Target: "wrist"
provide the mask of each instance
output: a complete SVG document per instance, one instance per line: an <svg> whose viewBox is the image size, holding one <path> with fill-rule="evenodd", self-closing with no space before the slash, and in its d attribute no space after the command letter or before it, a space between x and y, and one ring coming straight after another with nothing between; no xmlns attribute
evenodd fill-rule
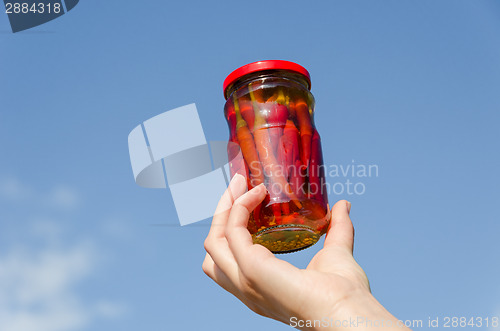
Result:
<svg viewBox="0 0 500 331"><path fill-rule="evenodd" d="M315 331L344 330L409 330L404 324L383 307L369 291L362 289L346 297L337 304L328 320L330 321L329 325L324 324L315 328L311 329Z"/></svg>
<svg viewBox="0 0 500 331"><path fill-rule="evenodd" d="M351 330L410 330L399 320L384 308L368 290L361 289L355 291L339 300L336 305L320 316L318 312L312 317L292 317L289 321L289 325L300 330L309 331L336 331L340 330L344 331Z"/></svg>

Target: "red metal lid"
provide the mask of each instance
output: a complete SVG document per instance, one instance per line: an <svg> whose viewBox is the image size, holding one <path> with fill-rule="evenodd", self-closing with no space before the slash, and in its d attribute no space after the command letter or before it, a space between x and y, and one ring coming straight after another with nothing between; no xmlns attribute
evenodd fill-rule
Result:
<svg viewBox="0 0 500 331"><path fill-rule="evenodd" d="M265 70L286 70L296 72L303 75L307 80L309 84L309 89L311 84L309 72L303 67L293 62L281 60L265 60L251 63L243 66L235 70L226 77L223 84L223 90L225 98L226 96L226 90L228 86L238 79L247 74Z"/></svg>

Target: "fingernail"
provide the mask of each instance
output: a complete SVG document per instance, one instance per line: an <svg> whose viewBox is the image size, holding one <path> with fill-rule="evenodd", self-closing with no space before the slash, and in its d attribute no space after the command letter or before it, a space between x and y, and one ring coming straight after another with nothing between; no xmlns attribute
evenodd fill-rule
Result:
<svg viewBox="0 0 500 331"><path fill-rule="evenodd" d="M350 214L351 206L351 202L347 201L346 203L347 211L348 209L348 214Z"/></svg>
<svg viewBox="0 0 500 331"><path fill-rule="evenodd" d="M265 183L262 183L254 187L251 191L256 192L260 190L262 186L263 188L264 186L264 189L267 193L267 189L264 184Z"/></svg>
<svg viewBox="0 0 500 331"><path fill-rule="evenodd" d="M236 173L231 180L230 183L236 182L242 180L240 179L245 179L245 177L238 173Z"/></svg>
<svg viewBox="0 0 500 331"><path fill-rule="evenodd" d="M247 184L246 178L242 175L237 173L232 178L228 186L229 191L230 190L233 190L245 187L245 191L246 190Z"/></svg>

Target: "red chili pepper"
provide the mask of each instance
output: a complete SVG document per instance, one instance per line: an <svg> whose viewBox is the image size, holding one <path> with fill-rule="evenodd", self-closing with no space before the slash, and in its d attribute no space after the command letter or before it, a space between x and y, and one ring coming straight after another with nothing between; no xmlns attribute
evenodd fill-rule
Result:
<svg viewBox="0 0 500 331"><path fill-rule="evenodd" d="M243 175L247 180L247 185L250 190L251 188L252 182L248 167L241 152L241 149L237 141L236 128L236 113L232 102L226 102L226 111L227 117L230 133L230 140L228 141L227 148L228 160L231 178L237 173ZM254 209L254 217L256 225L259 225L260 210L261 204ZM252 118L252 126L253 124L253 116ZM253 108L252 110L252 117L253 115Z"/></svg>
<svg viewBox="0 0 500 331"><path fill-rule="evenodd" d="M284 132L279 150L279 158L285 174L290 184L291 189L299 199L303 199L303 188L304 178L302 172L302 165L300 159L299 132L292 120L287 120L284 130Z"/></svg>
<svg viewBox="0 0 500 331"><path fill-rule="evenodd" d="M327 198L327 194L325 184L325 178L323 161L321 143L320 137L318 132L315 129L312 138L312 143L310 163L309 172L310 194L310 198L316 199L318 201L322 202L326 205L328 203Z"/></svg>
<svg viewBox="0 0 500 331"><path fill-rule="evenodd" d="M301 217L296 213L292 213L292 214L287 215L282 218L282 224L292 224L297 223L297 219L298 221Z"/></svg>
<svg viewBox="0 0 500 331"><path fill-rule="evenodd" d="M303 200L304 204L304 209L308 211L307 218L308 219L316 222L316 226L318 226L317 231L324 230L325 224L327 227L329 219L329 214L328 205L324 205L322 201L318 201L311 199Z"/></svg>
<svg viewBox="0 0 500 331"><path fill-rule="evenodd" d="M277 156L277 161L281 168L284 176L288 181L288 165L287 154L285 144L286 140L283 135L280 139L278 144L276 156Z"/></svg>
<svg viewBox="0 0 500 331"><path fill-rule="evenodd" d="M288 175L287 168L288 170L287 156L284 142L285 138L283 135L280 139L277 152L277 161L281 168L285 177L288 181ZM281 209L284 217L285 216L290 214L290 209L289 202L283 202L285 203L281 203Z"/></svg>
<svg viewBox="0 0 500 331"><path fill-rule="evenodd" d="M295 166L295 160L300 159L299 135L299 132L292 120L287 120L284 130L283 141L285 148L287 167L291 167Z"/></svg>
<svg viewBox="0 0 500 331"><path fill-rule="evenodd" d="M234 140L236 136L236 116L233 105L231 102L227 102L229 103L226 103L226 113L227 119L230 135L230 140Z"/></svg>
<svg viewBox="0 0 500 331"><path fill-rule="evenodd" d="M278 185L273 181L269 180L268 185L268 194L270 198L269 204L273 213L275 221L277 225L281 224L281 220L282 216L281 211L281 202L288 199L286 195L287 194L283 192L283 188Z"/></svg>
<svg viewBox="0 0 500 331"><path fill-rule="evenodd" d="M254 112L253 107L251 101L245 100L240 100L239 103L240 111L242 116L246 122L250 130L253 131L254 123Z"/></svg>
<svg viewBox="0 0 500 331"><path fill-rule="evenodd" d="M295 108L297 120L299 127L301 138L301 160L303 165L307 168L309 167L309 162L311 154L311 143L313 132L313 128L311 122L311 117L309 111L309 107L307 103L301 100L295 103Z"/></svg>
<svg viewBox="0 0 500 331"><path fill-rule="evenodd" d="M236 115L233 103L228 100L225 107L225 113L226 113L230 136L227 146L228 161L229 163L231 174L231 178L235 174L237 170L241 166L239 166L238 162L232 162L233 160L236 161L235 159L240 151L240 147L236 141L237 140L236 135Z"/></svg>
<svg viewBox="0 0 500 331"><path fill-rule="evenodd" d="M255 100L252 89L250 87L250 96L254 106L255 116L254 129L255 145L257 149L259 158L262 164L262 166L266 175L271 181L270 185L277 184L279 188L285 192L298 208L302 206L296 195L291 189L289 184L284 176L273 152L268 131L265 127L265 119L260 112Z"/></svg>
<svg viewBox="0 0 500 331"><path fill-rule="evenodd" d="M291 188L296 195L301 199L304 197L305 193L305 178L302 173L301 170L302 164L300 160L301 159L296 159L292 172L288 172L290 173L290 178L289 180Z"/></svg>
<svg viewBox="0 0 500 331"><path fill-rule="evenodd" d="M283 134L283 127L285 126L288 116L288 111L287 106L275 103L272 103L269 110L267 114L267 122L269 126L268 129L271 142L273 149L273 153L277 156L277 151L279 140Z"/></svg>
<svg viewBox="0 0 500 331"><path fill-rule="evenodd" d="M259 156L254 142L254 138L240 112L238 102L235 95L234 97L234 107L236 115L236 135L245 161L248 166L253 179L255 180L255 187L259 184L264 182L264 174L261 162L259 160Z"/></svg>
<svg viewBox="0 0 500 331"><path fill-rule="evenodd" d="M282 224L303 224L305 223L304 218L304 216L299 214L298 212L294 212L286 216L282 217Z"/></svg>
<svg viewBox="0 0 500 331"><path fill-rule="evenodd" d="M260 101L264 95L258 97L256 92L261 90L252 90L255 100L258 101L258 105L261 114L262 114L266 121L271 143L273 147L273 151L276 155L280 137L283 135L283 127L285 124L288 117L287 99L282 90L277 91L263 103Z"/></svg>
<svg viewBox="0 0 500 331"><path fill-rule="evenodd" d="M261 206L260 213L260 227L264 226L267 227L270 220L269 221L269 216L266 215L269 210L271 210L272 211L270 203L270 196L271 195L267 194L264 199L259 206Z"/></svg>
<svg viewBox="0 0 500 331"><path fill-rule="evenodd" d="M276 202L271 205L271 208L275 217L275 219L276 225L280 225L282 220L280 219L282 218L281 211L281 207L279 202Z"/></svg>
<svg viewBox="0 0 500 331"><path fill-rule="evenodd" d="M283 215L289 215L290 213L290 207L288 202L284 202L286 203L281 203L281 208Z"/></svg>
<svg viewBox="0 0 500 331"><path fill-rule="evenodd" d="M295 103L291 101L288 104L289 111L290 117L291 118L296 118L296 114Z"/></svg>
<svg viewBox="0 0 500 331"><path fill-rule="evenodd" d="M276 103L271 105L270 111L267 117L267 121L269 125L276 126L283 126L286 124L288 117L288 108L284 105Z"/></svg>

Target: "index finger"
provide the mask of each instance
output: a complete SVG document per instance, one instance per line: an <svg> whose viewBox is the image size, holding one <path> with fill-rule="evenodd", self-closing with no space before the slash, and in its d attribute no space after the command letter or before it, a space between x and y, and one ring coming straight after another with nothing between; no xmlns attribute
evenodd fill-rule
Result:
<svg viewBox="0 0 500 331"><path fill-rule="evenodd" d="M267 192L264 185L261 184L246 193L236 200L232 207L226 228L225 235L231 251L241 270L248 275L258 269L260 273L265 269L270 272L274 272L278 268L291 268L299 270L286 262L275 257L270 250L259 244L253 244L252 237L247 228L248 220L251 212L264 198Z"/></svg>
<svg viewBox="0 0 500 331"><path fill-rule="evenodd" d="M224 228L226 224L234 201L247 191L246 181L245 177L239 174L235 174L232 179L226 190L223 194L216 208L208 236L211 237L211 236L219 238L224 236Z"/></svg>
<svg viewBox="0 0 500 331"><path fill-rule="evenodd" d="M292 288L297 281L299 284L302 279L300 270L286 261L276 258L271 251L259 244L253 244L252 236L247 228L248 219L251 212L265 197L266 191L264 185L259 185L246 193L236 200L231 210L225 232L229 247L244 278L251 283L258 292L265 297L272 298L277 289ZM292 291L284 295L292 303L296 294Z"/></svg>
<svg viewBox="0 0 500 331"><path fill-rule="evenodd" d="M226 228L225 234L231 250L237 259L237 255L241 256L245 252L253 246L253 241L247 227L250 214L265 197L267 192L264 185L260 184L249 191L237 199L233 205L231 210Z"/></svg>

